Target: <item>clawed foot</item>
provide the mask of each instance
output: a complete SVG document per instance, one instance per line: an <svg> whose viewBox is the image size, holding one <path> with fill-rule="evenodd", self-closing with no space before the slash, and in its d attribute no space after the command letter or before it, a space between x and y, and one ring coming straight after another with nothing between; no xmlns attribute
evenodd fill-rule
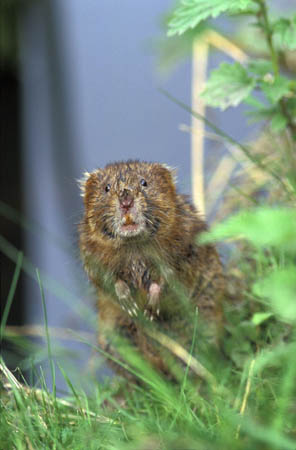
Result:
<svg viewBox="0 0 296 450"><path fill-rule="evenodd" d="M137 317L138 315L139 308L132 298L130 290L128 286L124 281L120 280L118 280L115 284L115 291L120 305L122 309L128 313L131 317Z"/></svg>
<svg viewBox="0 0 296 450"><path fill-rule="evenodd" d="M160 285L154 282L150 284L148 295L148 303L146 308L144 311L144 316L148 318L148 320L152 321L160 315L160 303L159 301L161 289Z"/></svg>

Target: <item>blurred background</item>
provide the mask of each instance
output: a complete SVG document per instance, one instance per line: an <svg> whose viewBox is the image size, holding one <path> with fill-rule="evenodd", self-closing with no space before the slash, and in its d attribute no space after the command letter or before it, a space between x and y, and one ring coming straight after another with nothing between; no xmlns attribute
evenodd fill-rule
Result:
<svg viewBox="0 0 296 450"><path fill-rule="evenodd" d="M63 330L70 328L84 334L90 342L95 342L94 292L87 282L80 263L77 242L77 227L83 210L77 182L84 171L103 166L109 162L131 158L164 162L178 170L179 191L191 195L191 148L195 145L191 135L191 118L189 113L167 98L158 88L163 88L190 107L203 107L194 97L190 88L199 78L198 69L204 62L203 49L198 47L195 52L196 69L192 64L193 34L187 33L182 40L167 38L165 20L175 5L171 0L142 2L135 1L95 0L1 0L0 18L1 44L0 56L1 120L1 311L3 317L6 300L14 294L7 322L13 335L39 335L43 332L36 326L44 323L40 286L37 282L35 268L39 269L44 292L49 325L52 329L53 346L56 359L73 365L73 376L86 373L91 352L88 346L72 339L55 340ZM207 214L210 223L214 218L228 180L236 165L223 164L223 156L229 149L218 139L205 139L204 173L206 192L210 199ZM211 109L206 117L238 140L252 139L246 135L245 121L242 107L221 112ZM24 354L17 353L11 341L5 344L5 353L12 367L21 357L30 355L26 365L46 363L46 349L37 346L40 338L36 338L23 348ZM231 58L231 49L227 54L212 49L206 59L208 70ZM12 283L19 249L24 252L23 267L14 293ZM220 188L210 176L221 163ZM235 26L230 20L222 20L219 27L227 33ZM280 2L282 8L290 2ZM236 56L243 59L245 54L241 53ZM258 130L251 129L254 136ZM64 387L60 378L60 389Z"/></svg>

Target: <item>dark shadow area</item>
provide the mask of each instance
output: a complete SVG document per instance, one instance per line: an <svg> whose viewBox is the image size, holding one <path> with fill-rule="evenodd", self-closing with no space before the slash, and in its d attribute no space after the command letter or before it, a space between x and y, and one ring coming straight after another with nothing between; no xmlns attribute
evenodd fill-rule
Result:
<svg viewBox="0 0 296 450"><path fill-rule="evenodd" d="M20 212L23 210L22 200L21 139L21 91L19 77L19 69L17 61L17 36L18 4L12 2L10 6L1 4L0 13L1 44L0 51L0 122L1 126L0 135L1 159L0 164L1 170L0 183L1 201ZM5 306L9 294L16 264L0 252L0 283L0 310L2 319ZM14 246L19 249L23 248L23 233L21 227L4 216L2 208L0 211L0 234ZM23 278L21 274L18 282L8 318L7 325L22 325L24 320ZM4 342L1 350L12 350L11 345ZM13 348L14 359L13 364L19 360Z"/></svg>

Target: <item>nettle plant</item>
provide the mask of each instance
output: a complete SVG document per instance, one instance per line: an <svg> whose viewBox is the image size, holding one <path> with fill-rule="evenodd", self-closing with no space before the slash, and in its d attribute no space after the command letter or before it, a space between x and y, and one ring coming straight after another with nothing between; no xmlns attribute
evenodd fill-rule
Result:
<svg viewBox="0 0 296 450"><path fill-rule="evenodd" d="M202 97L206 105L223 109L245 103L249 108L248 114L256 121L263 121L264 128L275 137L271 156L265 147L259 155L252 146L239 145L255 166L269 175L271 182L263 188L270 192L277 189L281 193L276 197L267 195L269 206L263 205L251 210L243 210L215 228L205 239L209 241L228 239L245 239L253 250L253 255L258 271L252 280L252 294L262 307L251 320L256 325L274 316L282 322L296 325L296 270L295 266L296 254L296 214L294 210L296 189L296 83L286 63L286 55L296 50L296 11L288 17L274 17L266 0L183 0L175 9L168 23L168 36L179 35L204 25L208 19L216 18L222 14L239 18L247 17L248 33L255 36L260 46L260 57L247 58L245 65L238 62L224 63L210 73Z"/></svg>
<svg viewBox="0 0 296 450"><path fill-rule="evenodd" d="M251 106L255 117L259 119L268 119L273 132L281 132L287 127L296 139L296 81L289 78L280 72L282 54L286 51L296 50L296 13L290 18L279 18L275 20L271 19L265 0L183 0L175 10L168 24L168 35L180 35L188 30L202 25L205 20L212 18L216 18L223 13L233 17L249 16L253 20L248 23L254 31L254 25L261 32L259 38L265 40L265 46L267 51L266 58L251 59L244 65L237 62L231 63L222 63L218 69L212 71L202 96L207 106L220 107L223 111L230 106L236 106L243 102ZM263 101L258 100L258 96L253 95L257 92L261 92Z"/></svg>

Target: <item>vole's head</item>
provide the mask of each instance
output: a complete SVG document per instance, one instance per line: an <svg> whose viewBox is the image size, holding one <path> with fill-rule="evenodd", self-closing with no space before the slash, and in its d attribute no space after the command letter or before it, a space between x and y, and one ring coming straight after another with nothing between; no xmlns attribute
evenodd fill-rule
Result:
<svg viewBox="0 0 296 450"><path fill-rule="evenodd" d="M104 235L108 239L125 239L137 237L149 237L165 232L175 214L176 200L176 191L172 171L162 164L133 161L111 163L103 169L98 169L91 173L86 173L80 184L85 206L85 218L92 232Z"/></svg>

